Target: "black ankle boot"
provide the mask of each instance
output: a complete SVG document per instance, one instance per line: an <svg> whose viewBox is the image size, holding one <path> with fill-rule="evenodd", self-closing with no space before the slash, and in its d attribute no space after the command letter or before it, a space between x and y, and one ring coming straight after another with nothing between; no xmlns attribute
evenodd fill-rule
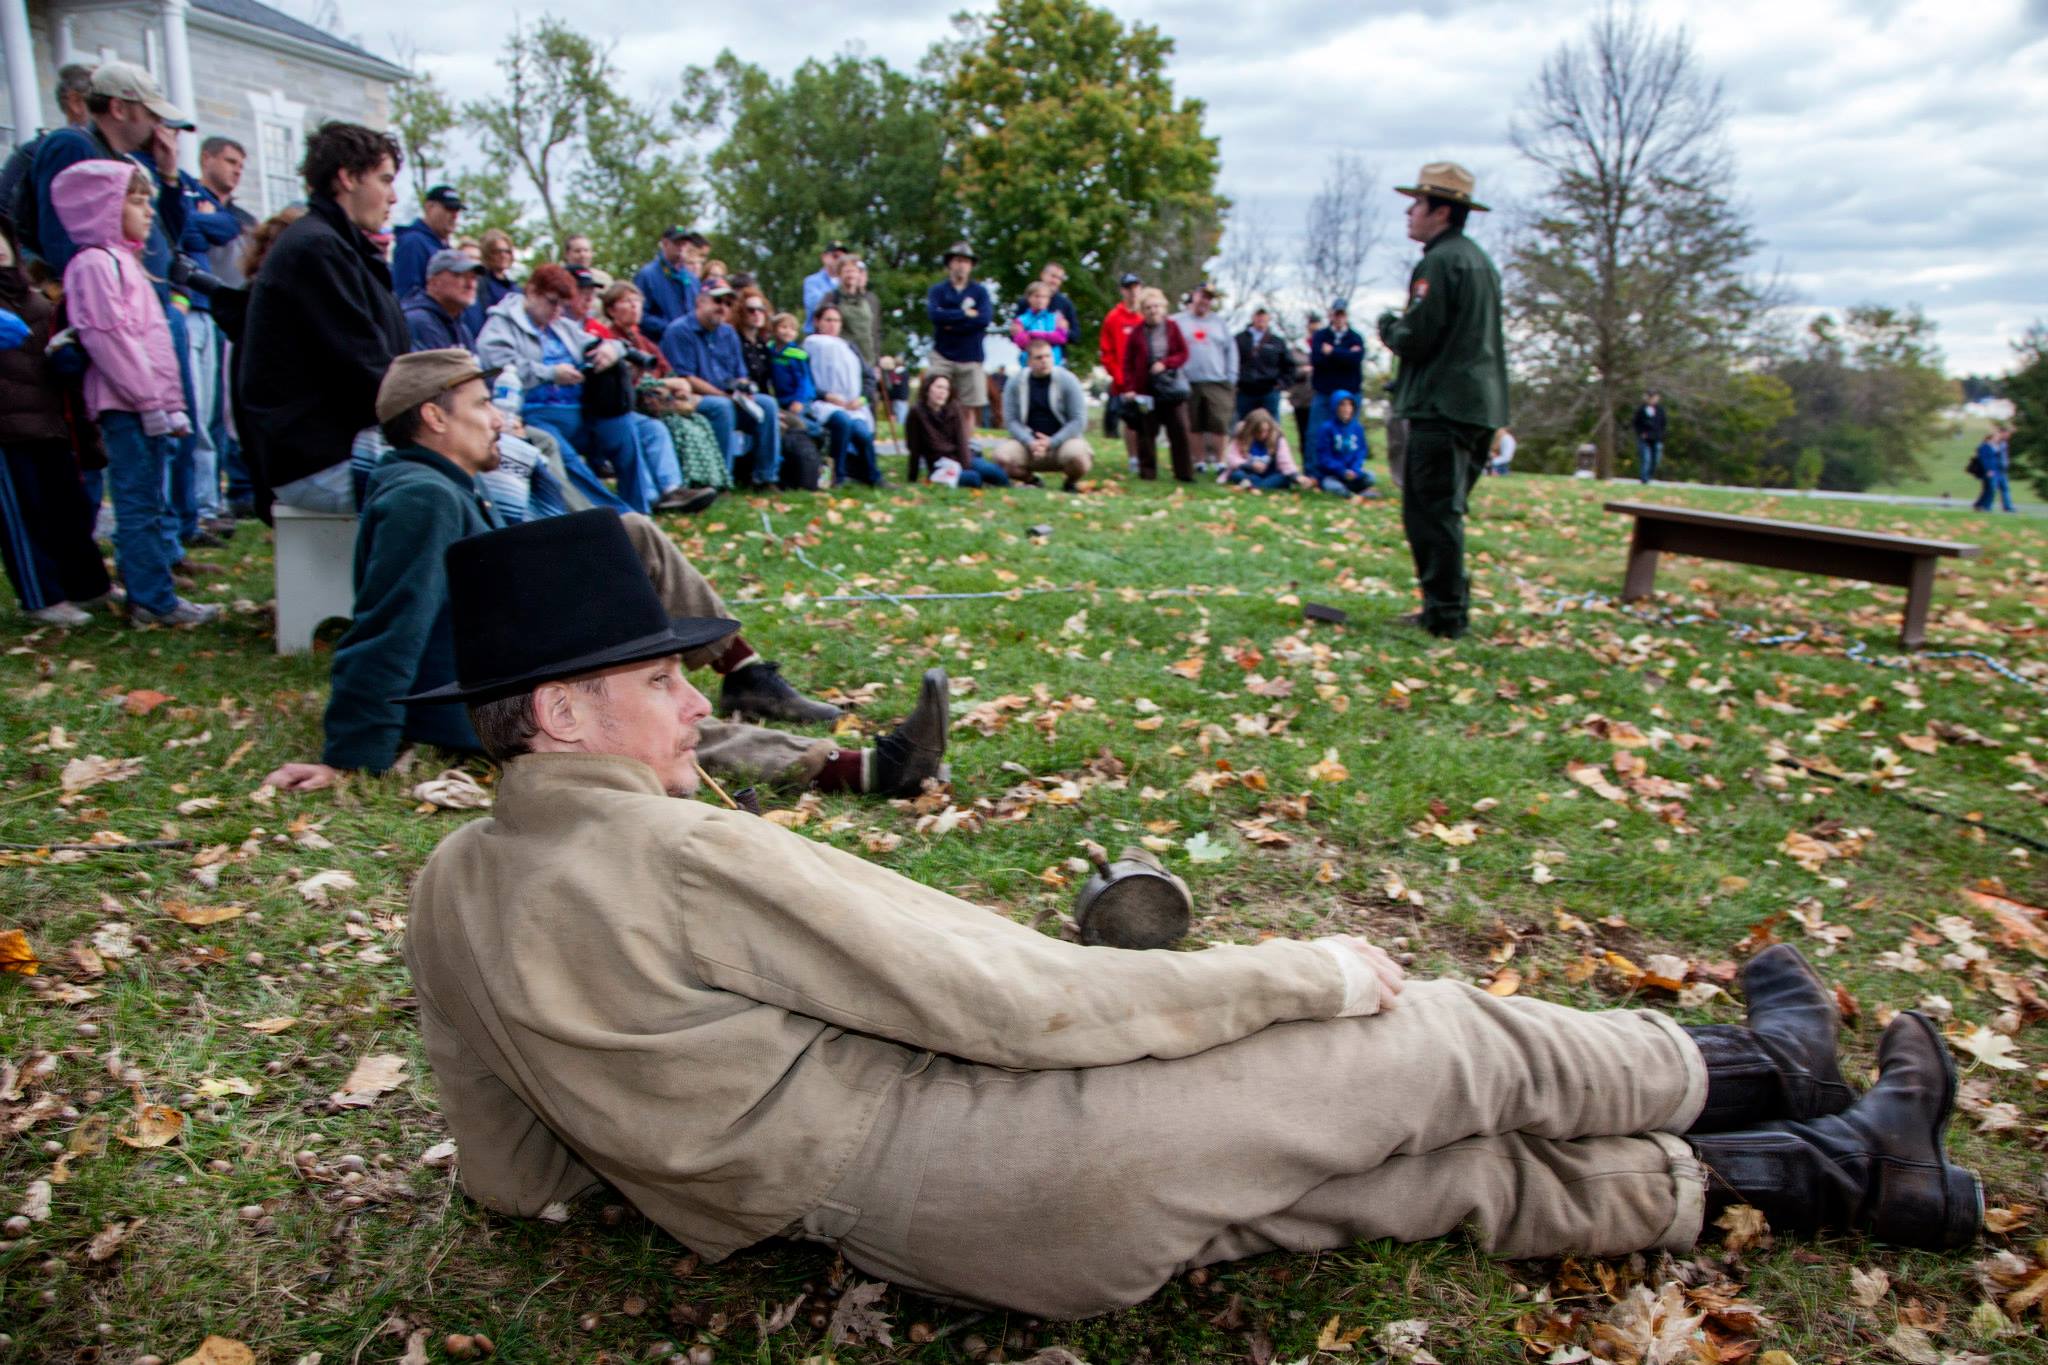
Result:
<svg viewBox="0 0 2048 1365"><path fill-rule="evenodd" d="M1853 1103L1853 1094L1840 1072L1835 1056L1839 1016L1831 993L1794 948L1780 943L1759 954L1743 969L1742 980L1748 1004L1748 1026L1711 1025L1688 1028L1708 1067L1708 1091L1705 1106L1691 1131L1712 1132L1749 1127L1772 1120L1805 1120L1840 1112Z"/></svg>
<svg viewBox="0 0 2048 1365"><path fill-rule="evenodd" d="M949 732L949 680L944 670L934 668L923 674L919 701L909 716L891 732L876 739L866 790L875 794L915 796L921 791L926 777L945 777L944 757Z"/></svg>
<svg viewBox="0 0 2048 1365"><path fill-rule="evenodd" d="M842 714L838 706L805 697L779 674L779 664L771 661L748 663L725 676L717 706L719 716L738 714L798 724L826 724L834 721Z"/></svg>
<svg viewBox="0 0 2048 1365"><path fill-rule="evenodd" d="M1982 1192L1975 1175L1948 1162L1941 1143L1957 1083L1952 1057L1931 1020L1910 1010L1898 1016L1885 1032L1879 1049L1880 1081L1847 1112L1806 1121L1769 1123L1747 1131L1686 1137L1708 1172L1708 1221L1729 1204L1747 1203L1761 1210L1776 1231L1809 1235L1823 1230L1856 1231L1897 1245L1935 1250L1968 1246L1982 1226Z"/></svg>

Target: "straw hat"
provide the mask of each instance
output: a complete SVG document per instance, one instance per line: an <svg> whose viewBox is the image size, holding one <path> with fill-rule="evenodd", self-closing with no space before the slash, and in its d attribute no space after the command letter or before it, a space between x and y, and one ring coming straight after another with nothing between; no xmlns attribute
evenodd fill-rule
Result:
<svg viewBox="0 0 2048 1365"><path fill-rule="evenodd" d="M1458 164L1449 162L1433 162L1422 166L1414 185L1395 187L1397 193L1417 198L1428 196L1467 206L1472 211L1489 212L1489 207L1472 199L1476 181L1470 172Z"/></svg>

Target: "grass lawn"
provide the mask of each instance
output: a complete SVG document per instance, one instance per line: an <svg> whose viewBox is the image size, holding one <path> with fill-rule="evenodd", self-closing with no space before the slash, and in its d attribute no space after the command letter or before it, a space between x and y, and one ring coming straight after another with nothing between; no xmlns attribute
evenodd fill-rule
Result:
<svg viewBox="0 0 2048 1365"><path fill-rule="evenodd" d="M943 663L956 683L952 798L970 817L936 836L904 805L831 797L801 830L1054 933L1083 843L1150 840L1197 892L1196 942L1362 931L1413 957L1413 968L1581 1005L1652 1004L1689 1022L1740 1021L1726 986L1745 950L1778 936L1815 955L1851 1010L1847 1064L1865 1073L1885 1019L1914 1005L1940 1013L1966 1074L1952 1146L1985 1174L1999 1234L1954 1257L1899 1252L1854 1239L1702 1246L1690 1261L1495 1263L1465 1240L1260 1259L1185 1276L1135 1310L1078 1324L1040 1324L887 1293L896 1345L826 1345L823 1323L846 1273L819 1247L772 1244L707 1267L632 1211L590 1198L560 1225L485 1215L426 1154L444 1138L399 953L409 878L464 815L421 806L409 789L446 766L439 757L302 798L258 786L275 763L316 756L328 654L279 660L270 645L268 533L253 522L216 552L226 624L196 631L10 630L0 665L0 839L15 845L185 838L192 846L141 853L0 855L0 930L19 929L41 972L0 976L0 1215L0 1361L181 1361L210 1333L247 1343L261 1362L375 1362L449 1359L444 1335L486 1333L506 1361L1020 1360L1055 1344L1090 1362L1373 1359L1387 1325L1419 1319L1442 1362L1650 1358L1646 1301L1690 1317L1723 1303L1686 1359L2043 1361L2048 969L2048 852L2048 778L2048 542L2027 518L1972 524L1983 558L1943 564L1931 648L1984 651L2035 680L2032 690L1964 657L1879 668L1846 653L1892 654L1902 591L1688 560L1667 562L1656 609L1629 613L1583 595L1618 588L1627 526L1598 503L1637 489L1527 476L1485 481L1474 496L1475 635L1449 646L1391 623L1414 599L1396 505L1126 482L1120 456L1093 493L919 489L729 500L673 530L747 619L750 638L809 691L866 689L857 728L883 728L909 704L920 670ZM1941 512L1652 490L1652 496L1763 514L1951 536ZM396 1086L361 1108L329 1104L359 1062L383 1054L406 1061ZM847 589L1010 593L981 601L823 604ZM1343 606L1349 627L1305 624L1302 600ZM1808 637L1780 648L1747 643L1735 626ZM766 1334L760 1317L804 1294L790 1324Z"/></svg>

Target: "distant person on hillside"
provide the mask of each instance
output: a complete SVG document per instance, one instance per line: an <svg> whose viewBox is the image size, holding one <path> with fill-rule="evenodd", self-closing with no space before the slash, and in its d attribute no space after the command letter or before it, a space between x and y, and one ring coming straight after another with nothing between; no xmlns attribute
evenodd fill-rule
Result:
<svg viewBox="0 0 2048 1365"><path fill-rule="evenodd" d="M1273 327L1272 311L1262 306L1254 310L1248 325L1237 334L1235 341L1238 354L1238 373L1234 416L1240 423L1253 409L1262 408L1277 421L1280 416L1280 390L1290 374L1288 345Z"/></svg>
<svg viewBox="0 0 2048 1365"><path fill-rule="evenodd" d="M573 234L564 240L561 264L572 270L592 270L595 261L594 245L588 236L581 234Z"/></svg>
<svg viewBox="0 0 2048 1365"><path fill-rule="evenodd" d="M1969 466L1970 471L1980 479L1981 493L1972 505L1976 511L1992 511L1995 497L2002 503L2002 511L2015 512L2009 485L2009 451L2011 430L1994 427L1986 435Z"/></svg>
<svg viewBox="0 0 2048 1365"><path fill-rule="evenodd" d="M1128 334L1122 368L1125 416L1136 428L1137 476L1148 481L1157 479L1157 442L1162 430L1167 437L1173 475L1178 482L1194 481L1185 414L1190 389L1183 372L1189 353L1183 332L1167 314L1167 297L1160 289L1147 287L1139 293L1140 324Z"/></svg>
<svg viewBox="0 0 2048 1365"><path fill-rule="evenodd" d="M492 228L482 233L479 241L483 271L478 277L477 298L465 315L465 320L473 331L480 331L489 312L508 294L519 292L519 286L509 277L516 255L514 245L509 235L500 229Z"/></svg>
<svg viewBox="0 0 2048 1365"><path fill-rule="evenodd" d="M1645 393L1643 404L1634 412L1632 426L1638 444L1640 483L1648 484L1655 478L1662 458L1668 422L1668 414L1657 391L1651 390Z"/></svg>
<svg viewBox="0 0 2048 1365"><path fill-rule="evenodd" d="M1137 465L1137 436L1123 397L1125 391L1123 361L1130 332L1139 325L1141 319L1137 302L1142 285L1142 278L1134 273L1125 273L1119 280L1120 300L1108 312L1101 327L1098 350L1099 360L1110 377L1110 392L1104 406L1103 430L1106 437L1116 438L1121 425L1130 469L1135 470Z"/></svg>
<svg viewBox="0 0 2048 1365"><path fill-rule="evenodd" d="M708 239L697 231L676 224L666 229L659 240L655 256L635 274L633 282L643 297L645 313L644 329L651 337L662 337L668 327L679 320L693 317L701 279L696 269L708 252Z"/></svg>
<svg viewBox="0 0 2048 1365"><path fill-rule="evenodd" d="M1503 427L1496 432L1492 445L1487 471L1490 475L1503 476L1509 473L1517 444L1516 438L1509 428Z"/></svg>
<svg viewBox="0 0 2048 1365"><path fill-rule="evenodd" d="M1092 466L1092 450L1086 438L1086 403L1080 382L1071 372L1056 364L1053 345L1042 338L1031 340L1026 352L1027 372L1006 385L1003 403L1003 424L1010 436L997 444L993 458L1013 479L1035 483L1035 473L1057 471L1063 475L1062 491L1075 492Z"/></svg>
<svg viewBox="0 0 2048 1365"><path fill-rule="evenodd" d="M455 347L475 351L477 332L468 322L468 312L477 297L477 277L485 268L458 250L448 249L434 253L427 265L424 285L401 302L415 351L424 351Z"/></svg>
<svg viewBox="0 0 2048 1365"><path fill-rule="evenodd" d="M926 374L946 374L953 380L955 399L973 413L979 413L989 402L988 376L984 367L984 337L992 321L993 305L986 287L971 278L977 259L971 247L964 240L949 247L943 259L947 276L928 290L927 311L934 333L933 352L927 359Z"/></svg>
<svg viewBox="0 0 2048 1365"><path fill-rule="evenodd" d="M1030 347L1042 340L1050 347L1054 366L1064 366L1064 348L1071 335L1065 317L1052 307L1053 289L1042 279L1032 282L1026 289L1024 308L1020 310L1012 324L1010 336L1019 351L1019 369L1028 368Z"/></svg>
<svg viewBox="0 0 2048 1365"><path fill-rule="evenodd" d="M1309 424L1312 432L1329 419L1334 409L1334 394L1341 391L1356 396L1362 392L1365 344L1361 334L1349 326L1347 300L1340 298L1331 302L1328 325L1313 333L1309 347L1312 370L1313 399Z"/></svg>
<svg viewBox="0 0 2048 1365"><path fill-rule="evenodd" d="M1302 341L1288 345L1287 395L1297 431L1297 444L1305 452L1309 445L1314 404L1313 365L1309 349L1323 319L1319 312L1312 310L1306 314Z"/></svg>
<svg viewBox="0 0 2048 1365"><path fill-rule="evenodd" d="M1050 290L1049 307L1065 319L1069 338L1077 341L1081 333L1078 311L1072 300L1063 290L1068 275L1063 266L1054 261L1043 266L1039 278Z"/></svg>
<svg viewBox="0 0 2048 1365"><path fill-rule="evenodd" d="M834 242L820 254L821 269L802 280L802 295L804 307L802 330L807 333L814 330L815 309L825 297L839 287L841 265L850 252L844 243Z"/></svg>
<svg viewBox="0 0 2048 1365"><path fill-rule="evenodd" d="M863 368L864 380L863 392L872 402L879 399L877 388L883 321L881 304L869 287L868 271L863 258L848 252L841 260L837 286L822 299L819 306L829 302L838 308L842 321L841 337L856 351Z"/></svg>
<svg viewBox="0 0 2048 1365"><path fill-rule="evenodd" d="M1237 341L1212 310L1211 286L1200 284L1191 292L1186 309L1174 318L1188 346L1189 358L1184 372L1191 388L1187 411L1188 424L1197 444L1197 471L1221 470L1224 462L1224 448L1235 425L1239 355Z"/></svg>

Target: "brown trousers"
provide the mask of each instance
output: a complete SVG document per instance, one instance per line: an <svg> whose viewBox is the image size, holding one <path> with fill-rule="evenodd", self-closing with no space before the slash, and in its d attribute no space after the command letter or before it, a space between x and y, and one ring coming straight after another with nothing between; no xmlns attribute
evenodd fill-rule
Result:
<svg viewBox="0 0 2048 1365"><path fill-rule="evenodd" d="M708 771L740 781L804 785L816 777L837 748L833 743L752 725L708 718L699 724L698 762ZM653 521L640 513L621 513L622 522L665 609L674 617L730 617L731 613L718 593ZM682 655L685 666L692 669L706 668L730 646L732 635Z"/></svg>
<svg viewBox="0 0 2048 1365"><path fill-rule="evenodd" d="M1187 1268L1282 1249L1308 1252L1370 1239L1427 1240L1469 1224L1485 1249L1511 1258L1689 1247L1704 1216L1703 1174L1680 1138L1703 1106L1707 1077L1697 1049L1671 1019L1651 1011L1587 1012L1521 998L1500 999L1456 982L1411 982L1394 1010L1378 1016L1281 1025L1191 1057L1081 1070L1022 1072L924 1057L895 1089L859 1160L797 1232L836 1244L863 1271L928 1293L1056 1318L1087 1316L1140 1301Z"/></svg>

